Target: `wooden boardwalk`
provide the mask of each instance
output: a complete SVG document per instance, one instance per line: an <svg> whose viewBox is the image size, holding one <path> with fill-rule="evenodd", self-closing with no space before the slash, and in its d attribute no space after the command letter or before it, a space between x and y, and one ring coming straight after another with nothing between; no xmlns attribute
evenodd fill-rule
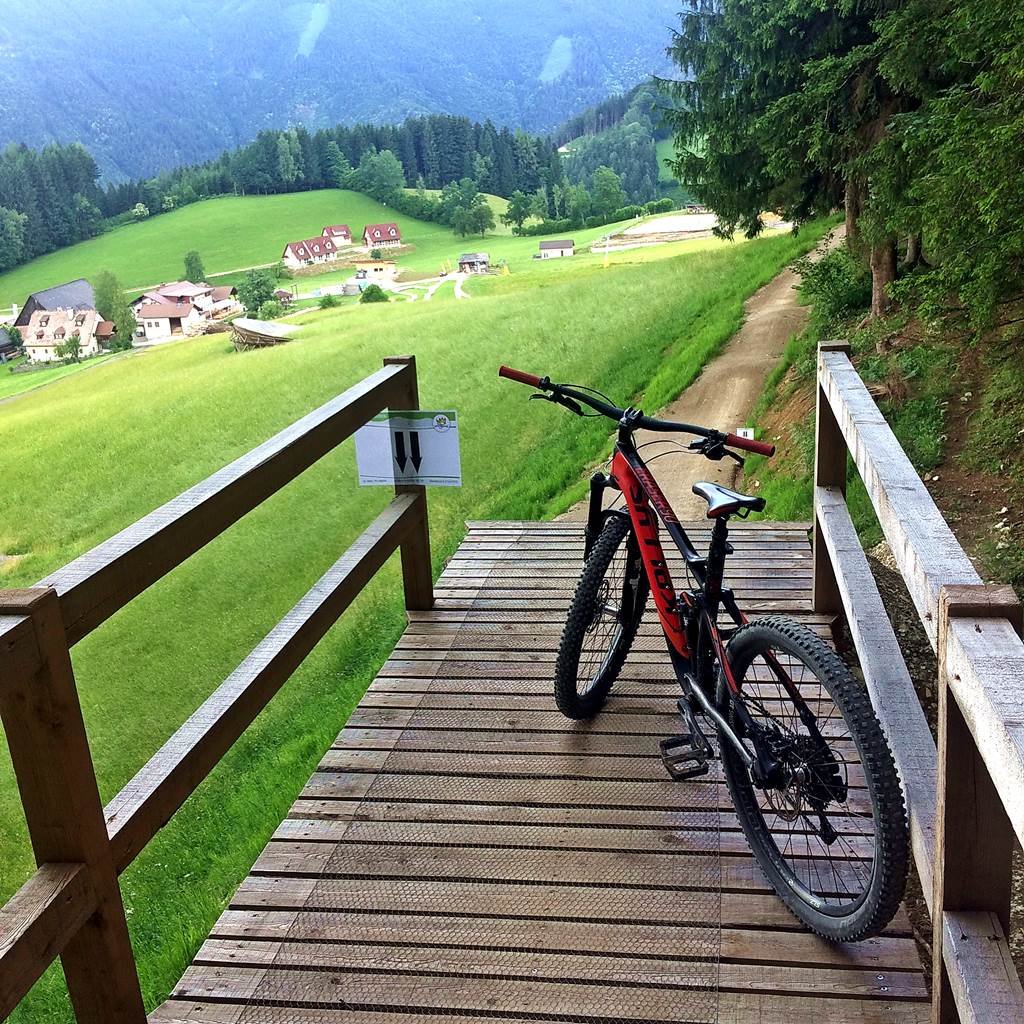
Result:
<svg viewBox="0 0 1024 1024"><path fill-rule="evenodd" d="M930 1017L926 989L907 918L902 912L882 938L846 947L834 947L803 931L768 888L750 855L717 772L683 784L670 782L658 757L658 739L678 731L671 672L656 623L649 615L606 710L591 724L571 723L555 711L550 690L555 652L583 550L579 523L475 523L436 586L436 610L412 613L409 628L169 999L151 1021L213 1024L418 1024L549 1021L841 1024L924 1022ZM826 621L808 613L812 571L806 527L798 524L760 524L734 529L730 581L748 612L784 611L821 630ZM708 533L701 523L691 534L703 543Z"/></svg>

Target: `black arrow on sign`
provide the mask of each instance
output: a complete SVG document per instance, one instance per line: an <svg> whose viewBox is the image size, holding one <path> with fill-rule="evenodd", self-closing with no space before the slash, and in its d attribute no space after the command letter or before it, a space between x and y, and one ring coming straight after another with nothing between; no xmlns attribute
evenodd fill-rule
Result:
<svg viewBox="0 0 1024 1024"><path fill-rule="evenodd" d="M399 431L395 433L395 447L396 451L395 456L400 472L404 473L407 459L405 447L405 440L403 432Z"/></svg>
<svg viewBox="0 0 1024 1024"><path fill-rule="evenodd" d="M411 461L417 473L420 468L422 460L419 442L419 435L417 431L410 431L411 449Z"/></svg>

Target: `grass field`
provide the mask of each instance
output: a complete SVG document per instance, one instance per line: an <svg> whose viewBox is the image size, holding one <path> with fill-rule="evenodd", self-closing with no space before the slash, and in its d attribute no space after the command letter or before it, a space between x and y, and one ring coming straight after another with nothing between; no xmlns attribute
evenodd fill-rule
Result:
<svg viewBox="0 0 1024 1024"><path fill-rule="evenodd" d="M29 293L80 277L92 278L103 269L113 270L126 288L135 289L182 277L184 254L191 249L199 250L209 276L276 261L287 241L319 234L325 223L348 223L357 236L366 223L395 220L414 249L400 260L410 270L438 272L444 264L451 264L463 251L485 249L494 259L527 259L538 249L538 237L517 238L499 221L495 230L484 237L458 238L448 227L409 218L358 193L342 190L317 191L258 197L220 197L116 229L101 236L48 255L0 276L0 306L23 302ZM574 233L579 244L586 244L615 229L614 225ZM297 278L299 282L331 283L352 275L348 270L322 276ZM506 199L488 197L497 218L507 205ZM243 275L239 273L220 278L219 283L236 283Z"/></svg>
<svg viewBox="0 0 1024 1024"><path fill-rule="evenodd" d="M304 313L308 328L294 344L239 355L223 335L183 342L113 361L0 406L0 438L4 485L0 490L0 552L19 557L0 566L0 586L24 586L103 540L377 368L385 355L412 351L418 358L422 404L460 410L464 487L430 493L432 546L437 569L461 538L465 518L537 518L558 512L584 492L585 468L606 450L612 425L527 400L527 390L496 378L500 362L600 387L616 398L656 408L687 385L739 325L743 299L814 242L816 231L774 238L658 258L650 250L620 254L606 270L595 256L480 283L472 302L395 303ZM350 441L75 646L74 662L103 797L108 800L310 586L389 499L386 489L358 489ZM392 563L354 606L193 797L121 879L146 999L151 1007L164 997L352 709L403 626L398 575ZM0 897L5 898L25 879L32 864L15 784L6 757L0 759ZM13 1018L20 1023L71 1021L59 971L53 970Z"/></svg>
<svg viewBox="0 0 1024 1024"><path fill-rule="evenodd" d="M82 362L56 366L25 373L12 373L10 366L0 365L0 400L8 398L39 388L77 373L103 364L111 356L99 356Z"/></svg>

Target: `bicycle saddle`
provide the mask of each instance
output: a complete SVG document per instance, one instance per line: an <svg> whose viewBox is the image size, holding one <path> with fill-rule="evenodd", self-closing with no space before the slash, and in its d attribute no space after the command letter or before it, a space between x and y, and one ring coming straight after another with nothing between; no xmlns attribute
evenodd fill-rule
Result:
<svg viewBox="0 0 1024 1024"><path fill-rule="evenodd" d="M694 483L692 489L693 493L705 499L709 506L707 514L707 518L716 518L743 510L750 512L758 512L763 510L766 503L764 498L746 495L714 483L705 481Z"/></svg>

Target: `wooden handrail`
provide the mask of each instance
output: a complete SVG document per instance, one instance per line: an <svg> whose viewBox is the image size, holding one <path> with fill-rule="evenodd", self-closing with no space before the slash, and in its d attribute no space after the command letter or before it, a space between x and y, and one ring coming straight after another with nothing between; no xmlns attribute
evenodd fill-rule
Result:
<svg viewBox="0 0 1024 1024"><path fill-rule="evenodd" d="M259 644L232 675L195 712L106 807L105 814L117 871L122 872L179 808L234 743L419 521L418 495L397 496L390 505Z"/></svg>
<svg viewBox="0 0 1024 1024"><path fill-rule="evenodd" d="M42 580L38 586L55 588L60 599L69 645L74 645L111 615L315 463L383 409L402 406L399 401L408 394L415 367L405 363L391 363L342 393L219 471ZM4 627L0 623L0 644Z"/></svg>
<svg viewBox="0 0 1024 1024"><path fill-rule="evenodd" d="M40 976L96 909L96 897L91 887L85 864L46 864L42 865L0 910L0 1020L6 1019Z"/></svg>
<svg viewBox="0 0 1024 1024"><path fill-rule="evenodd" d="M1010 858L1014 836L1024 841L1024 731L1019 712L1024 650L1020 637L1020 606L1009 588L984 586L852 365L845 343L828 343L819 350L816 449L814 545L815 610L846 613L876 710L888 735L907 794L914 858L933 920L933 1022L1024 1020L1024 992L1009 955ZM938 744L933 742L845 504L847 451L852 457L939 662Z"/></svg>
<svg viewBox="0 0 1024 1024"><path fill-rule="evenodd" d="M0 709L39 870L0 911L0 1019L11 1011L59 954L79 1024L145 1024L146 1018L117 877L186 800L391 555L400 549L407 609L426 610L433 602L426 496L423 487L401 487L391 503L228 678L104 809L101 805L70 659L70 646L342 442L384 408L418 409L415 360L398 356L374 374L30 589L0 591Z"/></svg>

